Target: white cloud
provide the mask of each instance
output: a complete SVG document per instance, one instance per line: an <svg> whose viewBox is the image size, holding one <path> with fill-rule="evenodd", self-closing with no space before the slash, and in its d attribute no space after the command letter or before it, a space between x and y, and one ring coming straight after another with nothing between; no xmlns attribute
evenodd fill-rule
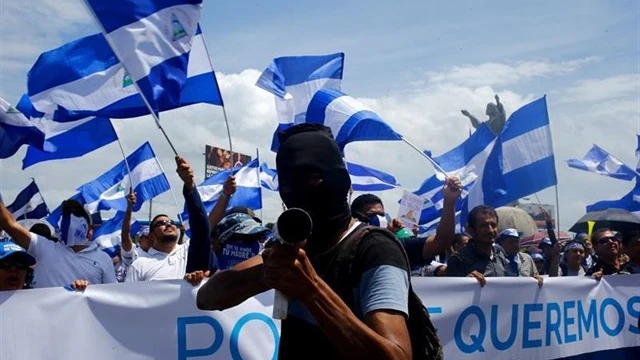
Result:
<svg viewBox="0 0 640 360"><path fill-rule="evenodd" d="M468 65L454 66L442 72L426 72L428 81L432 83L452 83L470 87L485 86L493 86L508 85L530 80L537 77L548 78L554 76L565 75L574 72L584 66L600 60L596 57L586 57L588 58L554 63L546 61L522 61L512 64L491 62L478 65Z"/></svg>
<svg viewBox="0 0 640 360"><path fill-rule="evenodd" d="M605 78L597 79L587 79L578 81L575 85L557 92L560 96L563 103L568 102L587 102L596 103L613 99L626 98L637 101L640 96L640 74L636 73L621 74Z"/></svg>

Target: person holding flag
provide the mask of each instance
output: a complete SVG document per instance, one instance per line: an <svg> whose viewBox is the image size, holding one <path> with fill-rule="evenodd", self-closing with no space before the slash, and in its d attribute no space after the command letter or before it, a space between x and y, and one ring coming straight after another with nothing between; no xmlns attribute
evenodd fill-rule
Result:
<svg viewBox="0 0 640 360"><path fill-rule="evenodd" d="M152 245L149 249L146 256L140 256L132 263L126 275L125 282L132 282L175 279L185 279L196 286L209 274L207 270L210 251L210 233L207 216L195 183L193 169L184 158L176 155L177 172L184 184L183 193L189 215L192 237L181 244L178 243L181 232L177 224L172 221L167 215L163 214L156 215L149 224L149 236L152 240ZM203 265L194 269L194 263ZM205 261L197 260L201 258Z"/></svg>

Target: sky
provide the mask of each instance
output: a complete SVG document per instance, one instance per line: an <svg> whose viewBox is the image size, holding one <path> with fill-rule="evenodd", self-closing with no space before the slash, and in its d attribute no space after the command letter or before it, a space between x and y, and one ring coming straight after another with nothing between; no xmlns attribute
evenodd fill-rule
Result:
<svg viewBox="0 0 640 360"><path fill-rule="evenodd" d="M640 133L640 1L458 1L436 2L414 1L329 1L285 0L276 2L219 0L204 1L201 25L222 92L235 150L253 156L258 148L262 160L275 167L275 155L268 149L277 121L273 96L253 85L261 72L277 56L346 53L342 90L377 111L395 130L417 145L438 155L460 144L468 135L470 123L459 111L465 109L483 120L485 106L498 93L508 114L534 99L547 95L557 171L561 229L568 229L585 211L585 205L604 199L617 199L634 187L631 183L569 168L564 161L582 157L595 143L635 168L636 133ZM26 75L40 53L99 31L81 0L1 0L0 11L0 96L14 104L26 90ZM7 204L35 177L51 210L81 185L99 176L123 158L115 142L79 159L44 162L21 171L24 146L15 156L1 161L0 190ZM222 109L211 105L195 105L163 113L160 120L180 154L192 162L198 183L204 179L204 144L228 148ZM345 151L347 160L394 174L403 188L378 193L390 214L395 216L403 189L414 191L434 170L417 152L400 142L362 142L348 145ZM168 176L181 210L183 204L172 151L149 116L139 118L113 121L126 152L130 152L146 141L150 141ZM281 208L278 194L264 190L263 218L274 221ZM153 213L177 213L172 194L167 193L153 201ZM537 193L542 203L555 204L555 188ZM146 206L136 217L147 218Z"/></svg>

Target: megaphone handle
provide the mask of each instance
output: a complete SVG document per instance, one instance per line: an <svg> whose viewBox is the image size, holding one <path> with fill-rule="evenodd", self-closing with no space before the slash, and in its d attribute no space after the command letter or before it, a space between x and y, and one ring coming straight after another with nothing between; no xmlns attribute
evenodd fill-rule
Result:
<svg viewBox="0 0 640 360"><path fill-rule="evenodd" d="M273 315L273 319L278 319L283 320L287 318L288 308L288 299L284 294L277 290L275 290L274 296Z"/></svg>

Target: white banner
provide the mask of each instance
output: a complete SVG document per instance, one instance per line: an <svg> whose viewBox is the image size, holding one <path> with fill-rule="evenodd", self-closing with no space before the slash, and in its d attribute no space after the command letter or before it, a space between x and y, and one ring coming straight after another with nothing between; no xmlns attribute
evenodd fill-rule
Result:
<svg viewBox="0 0 640 360"><path fill-rule="evenodd" d="M92 285L83 293L69 292L61 288L38 289L13 292L0 292L0 359L110 360L115 359L275 359L279 333L279 322L270 318L274 292L267 292L223 312L198 311L195 305L196 288L182 281ZM429 308L445 348L445 358L450 359L539 359L574 358L631 359L640 352L640 332L637 325L640 312L640 275L609 276L599 282L588 278L576 277L546 279L543 287L539 289L535 280L524 278L490 278L482 289L473 278L412 278L415 289Z"/></svg>

